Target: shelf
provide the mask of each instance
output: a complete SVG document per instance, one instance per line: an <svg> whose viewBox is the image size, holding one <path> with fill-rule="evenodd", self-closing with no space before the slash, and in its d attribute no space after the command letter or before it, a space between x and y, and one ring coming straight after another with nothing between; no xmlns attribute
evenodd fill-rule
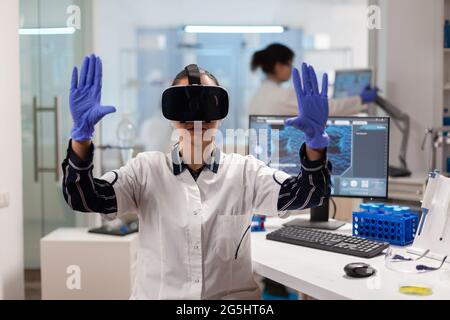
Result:
<svg viewBox="0 0 450 320"><path fill-rule="evenodd" d="M447 91L450 90L450 83L446 84L445 84L443 88L445 90L443 91Z"/></svg>
<svg viewBox="0 0 450 320"><path fill-rule="evenodd" d="M444 53L450 53L450 48L444 48Z"/></svg>

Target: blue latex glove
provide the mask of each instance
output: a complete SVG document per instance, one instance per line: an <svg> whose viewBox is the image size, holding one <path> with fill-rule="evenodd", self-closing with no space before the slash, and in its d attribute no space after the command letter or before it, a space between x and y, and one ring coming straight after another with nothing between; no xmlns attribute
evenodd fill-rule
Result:
<svg viewBox="0 0 450 320"><path fill-rule="evenodd" d="M322 149L327 147L329 143L329 137L325 131L329 109L327 93L328 85L328 77L326 73L323 75L321 92L319 94L317 78L313 67L303 63L302 67L303 87L298 69L294 68L292 72L293 82L297 97L299 116L285 120L285 125L290 125L304 132L306 145L313 149Z"/></svg>
<svg viewBox="0 0 450 320"><path fill-rule="evenodd" d="M85 57L82 66L79 79L78 78L78 70L76 66L73 69L69 101L70 109L73 120L73 127L71 133L72 139L76 141L84 141L92 139L94 132L94 125L98 122L107 114L115 112L116 108L112 106L102 106L100 103L101 99L102 79L102 63L99 57L92 55L89 57Z"/></svg>
<svg viewBox="0 0 450 320"><path fill-rule="evenodd" d="M363 104L370 103L375 101L377 97L378 88L372 88L369 86L368 86L361 92L360 96Z"/></svg>

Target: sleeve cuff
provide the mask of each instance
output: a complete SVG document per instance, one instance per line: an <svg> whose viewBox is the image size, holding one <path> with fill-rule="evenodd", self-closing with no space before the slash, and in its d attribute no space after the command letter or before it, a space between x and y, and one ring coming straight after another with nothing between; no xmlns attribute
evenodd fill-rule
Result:
<svg viewBox="0 0 450 320"><path fill-rule="evenodd" d="M75 153L72 148L72 139L71 139L68 146L67 153L67 157L69 161L69 163L74 169L79 170L86 170L91 168L93 163L94 145L92 142L90 146L89 154L86 160L82 160L78 158L78 157Z"/></svg>
<svg viewBox="0 0 450 320"><path fill-rule="evenodd" d="M316 171L320 170L325 167L328 161L327 154L327 150L325 147L325 153L324 157L318 160L312 161L308 160L306 154L306 145L304 142L302 146L301 146L299 154L300 154L301 165L303 170L310 171Z"/></svg>

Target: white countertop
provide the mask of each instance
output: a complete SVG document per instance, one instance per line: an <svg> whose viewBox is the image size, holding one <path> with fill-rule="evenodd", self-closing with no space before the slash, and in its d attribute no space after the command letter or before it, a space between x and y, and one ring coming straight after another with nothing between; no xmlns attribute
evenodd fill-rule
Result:
<svg viewBox="0 0 450 320"><path fill-rule="evenodd" d="M138 237L138 233L134 233L127 235L123 236L107 235L103 234L89 233L87 228L60 228L48 234L40 240L46 242L50 241L65 242L105 242L124 243L128 243L132 241Z"/></svg>
<svg viewBox="0 0 450 320"><path fill-rule="evenodd" d="M437 271L416 275L404 274L387 269L384 264L384 256L367 259L330 252L273 241L265 239L267 233L279 228L281 224L295 218L309 218L309 214L300 216L294 216L287 219L268 218L266 222L266 232L252 232L252 253L253 265L255 272L265 277L269 278L318 299L450 299L450 267L448 263ZM122 237L88 233L86 228L59 228L40 240L46 242L112 242L121 245L131 242L139 235L136 233ZM354 262L365 262L376 268L377 272L373 277L359 279L347 277L343 270L345 265ZM406 295L399 292L399 284L422 284L431 285L434 294L425 297ZM347 224L336 232L351 235L351 225ZM425 259L433 265L436 265L436 261Z"/></svg>
<svg viewBox="0 0 450 320"><path fill-rule="evenodd" d="M450 299L450 267L447 263L440 270L417 275L400 273L387 269L384 264L384 256L367 259L278 242L265 239L266 234L278 228L288 220L300 217L296 216L286 219L268 218L266 222L266 232L252 232L252 251L253 265L255 272L315 298L322 299ZM378 271L373 277L359 279L346 277L343 269L345 265L354 262L364 262L370 264ZM423 283L432 286L433 294L425 297L408 295L399 292L399 283L411 285ZM338 230L338 232L351 235L351 224L347 224ZM436 265L436 261L425 259L433 265ZM302 218L310 218L307 214Z"/></svg>

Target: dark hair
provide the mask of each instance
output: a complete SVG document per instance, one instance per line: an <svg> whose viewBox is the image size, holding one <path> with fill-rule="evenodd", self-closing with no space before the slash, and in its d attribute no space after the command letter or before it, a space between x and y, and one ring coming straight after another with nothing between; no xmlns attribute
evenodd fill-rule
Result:
<svg viewBox="0 0 450 320"><path fill-rule="evenodd" d="M264 73L273 73L276 63L286 64L293 60L295 54L291 49L284 45L276 43L272 43L264 49L255 52L252 57L251 64L251 70L254 71L259 67L261 67Z"/></svg>
<svg viewBox="0 0 450 320"><path fill-rule="evenodd" d="M188 77L187 73L185 69L182 70L182 71L177 74L172 83L172 86L174 86L178 84L180 80L181 80ZM215 78L216 77L206 70L199 67L200 73L200 75L205 75L215 82L216 86L220 86L219 81Z"/></svg>

